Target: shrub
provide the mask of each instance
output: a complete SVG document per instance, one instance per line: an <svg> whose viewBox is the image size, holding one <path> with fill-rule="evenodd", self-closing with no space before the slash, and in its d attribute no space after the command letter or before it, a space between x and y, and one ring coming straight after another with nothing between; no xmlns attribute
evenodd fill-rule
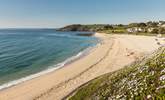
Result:
<svg viewBox="0 0 165 100"><path fill-rule="evenodd" d="M165 34L165 28L159 28L159 32L157 33L161 34Z"/></svg>

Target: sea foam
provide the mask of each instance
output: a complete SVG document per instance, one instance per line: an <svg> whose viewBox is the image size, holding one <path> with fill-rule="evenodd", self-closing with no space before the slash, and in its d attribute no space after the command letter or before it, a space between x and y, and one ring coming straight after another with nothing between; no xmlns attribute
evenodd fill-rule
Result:
<svg viewBox="0 0 165 100"><path fill-rule="evenodd" d="M88 53L91 49L95 47L96 46L93 46L89 47L86 49L78 53L78 54L67 59L65 61L52 66L51 66L47 69L38 73L27 76L13 81L11 81L0 86L0 90L2 90L6 88L8 88L12 86L15 86L16 85L24 82L38 77L49 73L54 71L65 66L67 64L68 64L77 59Z"/></svg>

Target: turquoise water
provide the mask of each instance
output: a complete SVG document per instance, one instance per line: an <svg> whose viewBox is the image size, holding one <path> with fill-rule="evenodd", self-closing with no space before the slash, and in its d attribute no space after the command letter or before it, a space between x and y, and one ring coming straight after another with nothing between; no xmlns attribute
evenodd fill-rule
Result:
<svg viewBox="0 0 165 100"><path fill-rule="evenodd" d="M77 36L76 34L79 33L73 32L58 32L52 29L12 29L8 30L2 29L0 31L0 84L1 86L12 81L17 80L24 77L38 73L45 70L62 66L67 62L71 60L72 60L80 55L80 53L89 47L93 46L97 43L97 39L94 37ZM80 33L83 34L85 33Z"/></svg>

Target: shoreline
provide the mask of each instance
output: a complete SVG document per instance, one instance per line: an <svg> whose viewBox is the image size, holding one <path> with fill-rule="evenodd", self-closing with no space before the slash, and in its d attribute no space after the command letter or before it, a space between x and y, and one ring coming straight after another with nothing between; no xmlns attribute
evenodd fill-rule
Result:
<svg viewBox="0 0 165 100"><path fill-rule="evenodd" d="M32 99L38 100L36 99L45 100L55 100L52 98L56 98L58 100L59 100L63 98L78 87L87 82L101 75L120 69L136 60L136 58L143 56L143 53L148 53L158 48L158 46L154 44L154 37L133 36L123 35L112 35L102 34L96 33L96 36L100 38L101 42L97 44L96 45L87 55L57 70L52 72L33 79L25 82L3 90L4 91L0 91L0 99L3 98L3 100L34 100ZM153 45L147 46L145 46L149 44L147 43L153 43ZM144 42L143 44L140 44L139 41Z"/></svg>
<svg viewBox="0 0 165 100"><path fill-rule="evenodd" d="M3 91L4 90L12 87L18 85L27 81L29 81L36 78L41 77L46 74L48 74L56 71L66 66L67 66L72 63L76 62L77 60L82 58L83 57L88 55L92 50L93 49L99 44L100 44L101 41L97 40L99 41L93 46L90 46L83 50L73 56L69 58L68 58L62 62L58 63L59 64L52 65L47 69L44 70L40 72L38 72L34 74L26 76L27 77L22 77L22 78L7 82L7 83L0 85L0 91Z"/></svg>

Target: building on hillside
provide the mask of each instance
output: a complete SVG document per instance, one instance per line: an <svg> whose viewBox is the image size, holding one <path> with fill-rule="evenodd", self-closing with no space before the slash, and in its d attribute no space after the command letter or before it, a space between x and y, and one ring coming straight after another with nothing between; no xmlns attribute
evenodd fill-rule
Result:
<svg viewBox="0 0 165 100"><path fill-rule="evenodd" d="M146 30L150 33L153 32L155 28L149 28Z"/></svg>
<svg viewBox="0 0 165 100"><path fill-rule="evenodd" d="M159 27L165 24L165 21L159 21L158 24Z"/></svg>
<svg viewBox="0 0 165 100"><path fill-rule="evenodd" d="M127 32L132 33L141 32L145 32L147 30L145 28L135 27L131 28L129 28L128 27Z"/></svg>
<svg viewBox="0 0 165 100"><path fill-rule="evenodd" d="M134 32L134 29L133 28L129 28L128 27L127 32L132 33Z"/></svg>

